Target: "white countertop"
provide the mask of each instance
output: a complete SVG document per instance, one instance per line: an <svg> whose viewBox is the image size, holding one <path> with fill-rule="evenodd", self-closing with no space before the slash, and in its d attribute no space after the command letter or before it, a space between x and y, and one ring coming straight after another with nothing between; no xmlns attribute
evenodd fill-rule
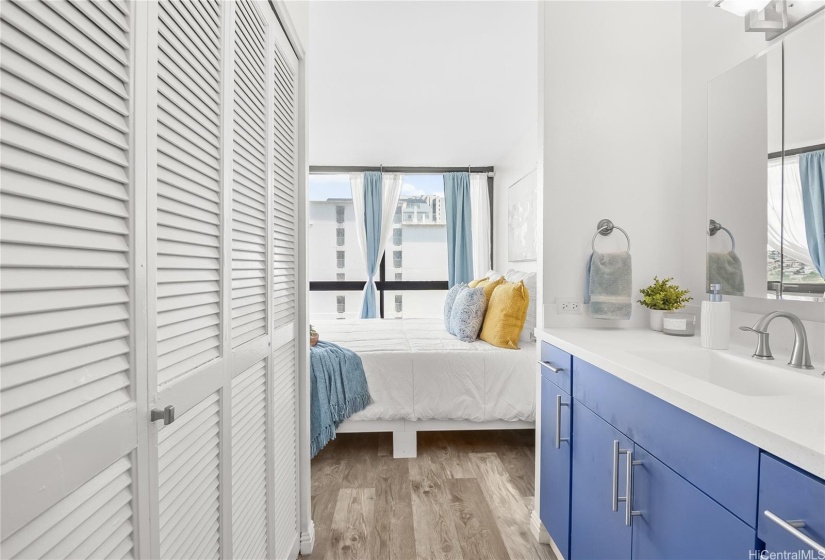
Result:
<svg viewBox="0 0 825 560"><path fill-rule="evenodd" d="M822 376L823 364L815 362L816 369L804 371L785 365L788 356L775 353L776 360L769 363L779 374L798 377L789 378L795 386L805 388L804 394L759 396L741 394L633 354L635 352L653 350L662 351L695 349L701 352L722 352L749 359L754 348L734 346L725 351L701 349L700 337L675 337L645 329L536 328L536 337L588 362L643 390L821 478L825 478L825 380Z"/></svg>

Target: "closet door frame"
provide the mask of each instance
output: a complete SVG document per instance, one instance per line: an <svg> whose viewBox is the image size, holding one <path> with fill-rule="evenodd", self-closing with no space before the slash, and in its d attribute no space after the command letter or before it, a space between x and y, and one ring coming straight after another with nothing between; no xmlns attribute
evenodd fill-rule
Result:
<svg viewBox="0 0 825 560"><path fill-rule="evenodd" d="M298 447L298 505L300 544L301 555L309 555L315 543L315 532L311 508L311 485L309 391L309 320L308 297L309 289L307 248L308 212L307 185L308 177L307 91L306 84L306 51L284 0L258 0L270 7L278 20L274 23L281 28L297 59L296 88L296 219L296 334L295 338L297 351L296 367L298 399L297 407Z"/></svg>

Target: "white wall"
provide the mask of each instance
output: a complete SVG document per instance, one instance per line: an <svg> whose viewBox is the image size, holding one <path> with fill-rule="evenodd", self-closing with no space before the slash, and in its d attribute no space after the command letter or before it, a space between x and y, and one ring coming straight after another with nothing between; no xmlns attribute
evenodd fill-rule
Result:
<svg viewBox="0 0 825 560"><path fill-rule="evenodd" d="M650 283L655 275L680 277L680 246L683 233L673 226L679 221L681 180L680 118L681 84L681 45L680 4L673 2L549 2L544 5L543 87L540 129L543 134L543 226L544 230L543 267L545 326L627 326L644 324L648 319L642 308L635 304L631 322L596 321L583 316L556 315L554 297L583 297L585 263L591 251L591 240L599 220L606 217L627 230L632 242L634 299L640 288ZM618 230L614 235L596 240L599 250L621 250L626 242Z"/></svg>
<svg viewBox="0 0 825 560"><path fill-rule="evenodd" d="M537 171L538 149L537 129L532 126L511 149L494 163L495 170L493 208L493 269L503 273L512 268L521 271L532 272L537 270L538 266L537 261L526 261L514 262L510 261L508 251L508 192L510 187L526 176Z"/></svg>

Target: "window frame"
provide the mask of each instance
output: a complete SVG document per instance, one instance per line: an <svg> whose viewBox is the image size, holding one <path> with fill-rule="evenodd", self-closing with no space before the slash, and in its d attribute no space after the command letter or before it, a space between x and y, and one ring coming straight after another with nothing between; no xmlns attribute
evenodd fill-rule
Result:
<svg viewBox="0 0 825 560"><path fill-rule="evenodd" d="M356 166L310 166L309 174L345 174L369 171L379 171L409 175L418 174L432 175L453 172L487 173L488 179L488 191L490 211L490 231L493 232L494 202L493 190L494 184L494 166L463 168L433 167L385 167L381 169L372 167ZM445 291L449 289L448 280L422 281L407 280L399 281L388 280L386 274L387 247L379 262L379 277L375 282L379 298L379 318L385 318L385 291ZM309 280L309 291L331 291L338 292L363 291L367 281L315 281ZM397 217L403 216L397 209L393 216L393 226L403 226L403 220L396 222ZM491 235L490 252L490 261L493 262L494 246L494 237Z"/></svg>

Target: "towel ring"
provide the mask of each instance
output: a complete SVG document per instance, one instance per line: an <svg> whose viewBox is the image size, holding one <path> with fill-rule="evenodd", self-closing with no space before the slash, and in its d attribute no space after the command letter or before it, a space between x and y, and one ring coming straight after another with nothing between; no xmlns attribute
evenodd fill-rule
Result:
<svg viewBox="0 0 825 560"><path fill-rule="evenodd" d="M723 226L715 220L711 219L709 221L709 227L707 232L708 236L714 236L721 230L726 232L730 236L732 246L731 251L735 252L735 239L731 231L727 228Z"/></svg>
<svg viewBox="0 0 825 560"><path fill-rule="evenodd" d="M627 251L630 252L631 245L629 236L623 228L614 225L612 221L608 219L601 219L597 225L597 230L592 239L591 244L592 251L595 252L595 241L598 235L606 236L611 234L616 229L623 233L627 241Z"/></svg>

